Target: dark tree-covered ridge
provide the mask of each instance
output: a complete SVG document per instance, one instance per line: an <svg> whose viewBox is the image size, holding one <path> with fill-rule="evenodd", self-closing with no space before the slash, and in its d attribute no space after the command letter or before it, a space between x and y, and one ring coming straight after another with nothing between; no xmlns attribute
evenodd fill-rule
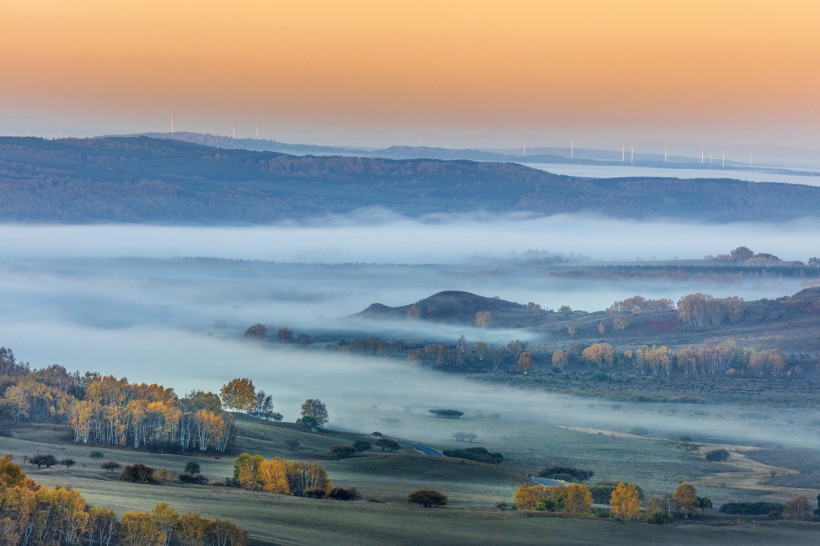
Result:
<svg viewBox="0 0 820 546"><path fill-rule="evenodd" d="M628 178L588 180L552 174L513 163L423 159L394 160L371 157L295 156L279 153L217 148L166 139L142 137L115 137L50 140L5 136L0 139L0 222L104 223L117 222L176 224L262 224L284 220L343 215L368 207L382 207L412 218L430 214L527 212L536 215L586 212L622 218L647 219L662 217L717 222L745 220L778 221L815 216L820 207L820 188L780 183L756 183L725 179Z"/></svg>

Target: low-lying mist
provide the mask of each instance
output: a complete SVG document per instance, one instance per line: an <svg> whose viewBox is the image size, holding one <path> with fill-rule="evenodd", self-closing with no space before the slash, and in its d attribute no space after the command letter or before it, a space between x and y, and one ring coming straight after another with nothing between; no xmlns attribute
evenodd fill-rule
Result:
<svg viewBox="0 0 820 546"><path fill-rule="evenodd" d="M217 389L232 377L246 376L274 396L277 410L293 421L304 398L319 397L327 403L335 425L431 441L449 437L453 424L440 421L417 430L412 419L378 420L387 413L414 415L432 407L455 407L474 416L497 414L503 419L630 430L634 425L699 435L720 434L758 442L777 437L779 442L818 446L817 437L787 422L748 427L719 414L692 418L685 410L675 416L652 413L647 405L625 407L619 411L582 399L493 387L434 372L409 368L404 362L353 357L331 352L299 351L244 341L241 333L254 322L301 331L344 331L351 334L453 342L463 333L473 344L480 336L470 325L362 321L345 318L376 302L392 306L408 305L442 290L461 290L554 309L562 305L595 312L636 293L649 298L678 298L693 291L755 299L792 295L802 287L800 279L758 278L666 280L598 280L551 276L550 261L532 257L558 256L564 264L701 257L726 253L740 244L790 260L816 255L820 221L806 220L782 225L758 224L705 225L670 222L632 222L577 215L546 218L435 217L416 222L371 209L350 218L333 218L319 224L250 227L82 226L1 226L0 231L0 343L37 368L57 363L71 369L96 371L174 387L180 395L193 388ZM482 340L501 344L514 338L533 339L531 332L493 329L481 331Z"/></svg>
<svg viewBox="0 0 820 546"><path fill-rule="evenodd" d="M16 340L15 350L20 359L41 362L58 362L70 369L97 370L136 382L159 382L172 387L181 395L195 388L216 391L232 377L251 377L256 387L272 394L276 408L290 422L297 418L301 402L308 398L319 398L327 404L332 424L365 433L377 430L388 435L424 442L452 442L451 433L468 428L492 443L493 437L485 430L499 427L481 425L487 419L504 424L508 434L530 434L533 425L583 426L625 432L642 426L650 433L674 440L685 434L697 439L719 438L747 442L776 442L801 447L820 448L820 440L810 429L820 414L812 409L798 420L776 415L752 427L740 419L732 407L674 404L674 413L653 404L613 404L597 399L528 391L473 382L457 376L412 367L397 361L316 351L303 351L242 340L229 340L172 329L136 328L104 330L52 322L33 329L31 324L2 324L3 332ZM458 421L427 418L427 409L450 408L465 412L465 419Z"/></svg>
<svg viewBox="0 0 820 546"><path fill-rule="evenodd" d="M773 253L787 260L807 260L806 253L814 249L820 229L820 221L807 219L783 224L757 223L706 224L665 221L642 222L581 215L562 215L549 217L469 215L437 215L418 220L404 218L382 209L365 209L350 217L332 217L303 224L245 227L177 227L138 225L72 226L38 226L4 225L0 231L0 251L5 258L80 257L217 257L232 259L322 263L461 263L483 257L512 257L536 249L566 256L581 256L600 261L664 260L676 258L696 258L723 253L741 245L760 251Z"/></svg>

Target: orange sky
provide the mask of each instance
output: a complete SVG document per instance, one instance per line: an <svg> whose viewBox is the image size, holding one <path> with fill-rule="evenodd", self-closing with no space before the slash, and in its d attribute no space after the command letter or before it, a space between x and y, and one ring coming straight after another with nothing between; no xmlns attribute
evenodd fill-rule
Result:
<svg viewBox="0 0 820 546"><path fill-rule="evenodd" d="M29 132L35 134L122 132L167 129L167 117L174 111L178 129L224 132L235 122L240 136L252 136L258 119L267 138L342 144L414 143L421 134L430 145L513 145L526 137L533 145L562 143L569 138L598 145L627 138L661 142L672 138L693 143L737 139L762 144L820 147L820 4L817 0L663 1L654 0L530 1L276 1L139 0L123 1L0 0L0 134Z"/></svg>

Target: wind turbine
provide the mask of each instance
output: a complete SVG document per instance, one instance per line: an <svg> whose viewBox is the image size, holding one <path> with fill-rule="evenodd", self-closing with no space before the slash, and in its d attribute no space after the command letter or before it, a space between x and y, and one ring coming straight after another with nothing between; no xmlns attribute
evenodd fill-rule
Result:
<svg viewBox="0 0 820 546"><path fill-rule="evenodd" d="M574 142L572 139L571 142L570 159L573 160L574 158Z"/></svg>
<svg viewBox="0 0 820 546"><path fill-rule="evenodd" d="M260 125L258 121L257 121L256 125L255 138L258 139L259 139L260 127Z"/></svg>
<svg viewBox="0 0 820 546"><path fill-rule="evenodd" d="M630 147L631 153L630 160L630 164L633 164L634 162L634 152L635 150L634 145L631 145Z"/></svg>
<svg viewBox="0 0 820 546"><path fill-rule="evenodd" d="M523 152L523 154L526 158L526 149L527 151L526 144L526 140L522 140Z"/></svg>
<svg viewBox="0 0 820 546"><path fill-rule="evenodd" d="M668 145L665 144L664 147L664 163L668 162L667 161L668 153Z"/></svg>
<svg viewBox="0 0 820 546"><path fill-rule="evenodd" d="M622 162L625 162L625 144L622 144Z"/></svg>
<svg viewBox="0 0 820 546"><path fill-rule="evenodd" d="M231 138L235 140L236 128L235 122L232 126L232 134Z"/></svg>
<svg viewBox="0 0 820 546"><path fill-rule="evenodd" d="M704 164L704 148L702 145L701 150L701 164Z"/></svg>
<svg viewBox="0 0 820 546"><path fill-rule="evenodd" d="M175 119L174 114L171 114L170 119L170 133L173 134L174 134L175 130Z"/></svg>
<svg viewBox="0 0 820 546"><path fill-rule="evenodd" d="M722 167L725 167L725 150L722 150Z"/></svg>

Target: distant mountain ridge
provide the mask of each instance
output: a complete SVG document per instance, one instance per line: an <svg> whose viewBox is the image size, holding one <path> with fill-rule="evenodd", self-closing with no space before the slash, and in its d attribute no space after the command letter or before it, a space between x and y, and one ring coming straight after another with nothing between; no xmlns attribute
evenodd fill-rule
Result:
<svg viewBox="0 0 820 546"><path fill-rule="evenodd" d="M170 139L139 137L46 140L34 138L0 137L0 222L106 223L115 222L199 225L208 224L236 225L259 224L345 214L369 207L382 207L409 217L477 212L497 213L524 212L536 215L567 213L592 213L620 218L649 219L663 217L700 221L723 222L745 220L783 221L815 216L820 207L820 188L799 185L758 183L711 179L631 178L587 180L557 175L512 163L459 160L419 159L396 160L373 157L327 156L296 156L279 153L217 148Z"/></svg>

